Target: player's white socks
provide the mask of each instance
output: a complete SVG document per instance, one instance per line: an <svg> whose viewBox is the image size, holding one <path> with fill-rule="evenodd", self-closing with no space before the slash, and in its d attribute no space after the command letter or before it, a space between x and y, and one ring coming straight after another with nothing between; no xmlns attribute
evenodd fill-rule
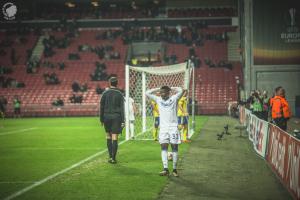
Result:
<svg viewBox="0 0 300 200"><path fill-rule="evenodd" d="M162 150L161 153L162 161L164 170L165 169L169 168L168 167L168 154L167 150Z"/></svg>
<svg viewBox="0 0 300 200"><path fill-rule="evenodd" d="M177 164L178 156L178 152L176 151L177 152L172 152L173 158L173 169L177 169Z"/></svg>

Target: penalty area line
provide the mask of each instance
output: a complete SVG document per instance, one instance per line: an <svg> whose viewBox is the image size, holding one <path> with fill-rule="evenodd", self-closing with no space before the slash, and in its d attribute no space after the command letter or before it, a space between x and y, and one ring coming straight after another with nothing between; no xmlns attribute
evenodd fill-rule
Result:
<svg viewBox="0 0 300 200"><path fill-rule="evenodd" d="M107 149L105 149L86 158L74 164L69 167L62 170L51 175L28 186L16 192L5 198L3 199L6 200L10 200L15 198L33 189L34 188L47 182L50 180L54 179L54 178L67 172L89 161L100 155L105 154L103 153L107 152ZM124 140L120 142L119 145L121 145L128 141L129 140Z"/></svg>
<svg viewBox="0 0 300 200"><path fill-rule="evenodd" d="M37 127L32 127L32 128L17 130L11 131L0 133L0 136L13 134L20 133L28 131L37 129Z"/></svg>

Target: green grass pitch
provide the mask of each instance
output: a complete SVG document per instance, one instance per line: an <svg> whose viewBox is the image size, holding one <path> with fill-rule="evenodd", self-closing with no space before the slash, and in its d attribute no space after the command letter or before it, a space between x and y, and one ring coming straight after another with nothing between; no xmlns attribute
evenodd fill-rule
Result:
<svg viewBox="0 0 300 200"><path fill-rule="evenodd" d="M129 141L124 143L119 146L118 160L118 165L111 165L107 163L107 158L106 143L104 130L99 123L98 118L92 117L86 117L84 118L41 118L7 119L0 122L4 126L0 128L0 199L3 199L27 187L44 180L51 175L55 174L85 159L90 156L102 151L103 153L83 164L46 181L30 189L14 199L26 199L30 200L41 199L45 200L50 199L150 199L155 199L159 194L167 183L168 179L164 177L159 177L158 173L162 168L160 156L160 148L158 144L152 141ZM198 131L206 119L206 117L197 117L196 122ZM188 148L189 144L181 144L180 149L181 157ZM124 141L124 133L119 141Z"/></svg>

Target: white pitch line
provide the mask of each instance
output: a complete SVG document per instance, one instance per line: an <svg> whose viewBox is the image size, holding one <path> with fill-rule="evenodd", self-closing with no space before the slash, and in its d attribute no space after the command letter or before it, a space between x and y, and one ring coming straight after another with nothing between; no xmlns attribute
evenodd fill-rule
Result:
<svg viewBox="0 0 300 200"><path fill-rule="evenodd" d="M102 150L99 148L68 148L60 147L62 148L58 147L49 148L35 147L19 147L15 148L6 148L10 150L12 149L15 150L30 150L28 151L35 150L41 151L46 150L44 151L51 150Z"/></svg>
<svg viewBox="0 0 300 200"><path fill-rule="evenodd" d="M103 154L103 153L107 152L107 149L105 149L84 159L84 160L79 161L79 162L74 164L71 166L60 171L45 178L39 181L35 182L31 185L20 190L5 198L3 199L6 200L10 200L15 198L23 194L40 185L54 178L71 170L93 159L98 156ZM123 141L118 144L121 145L130 140L123 140ZM141 133L139 133L135 136L138 136L142 134L142 131Z"/></svg>
<svg viewBox="0 0 300 200"><path fill-rule="evenodd" d="M20 133L32 130L37 129L37 127L32 127L32 128L17 130L11 131L0 133L0 136L13 134L18 133Z"/></svg>
<svg viewBox="0 0 300 200"><path fill-rule="evenodd" d="M140 138L142 139L133 139L134 142L134 140L141 141L154 141L154 139Z"/></svg>
<svg viewBox="0 0 300 200"><path fill-rule="evenodd" d="M77 163L74 164L69 167L62 170L43 179L38 181L31 185L20 190L5 198L3 199L6 200L10 200L15 198L23 194L40 185L47 182L48 181L54 178L71 170L87 162L104 153L108 150L106 149L105 149L82 160ZM118 144L121 145L129 140L123 140L123 141Z"/></svg>
<svg viewBox="0 0 300 200"><path fill-rule="evenodd" d="M0 184L23 184L28 183L26 184L30 183L34 183L37 181L0 181Z"/></svg>

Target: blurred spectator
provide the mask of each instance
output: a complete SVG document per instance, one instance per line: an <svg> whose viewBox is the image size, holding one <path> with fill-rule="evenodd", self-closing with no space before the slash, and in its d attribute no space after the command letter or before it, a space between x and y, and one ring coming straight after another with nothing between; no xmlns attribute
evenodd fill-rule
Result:
<svg viewBox="0 0 300 200"><path fill-rule="evenodd" d="M116 51L111 54L111 59L120 59L120 53Z"/></svg>
<svg viewBox="0 0 300 200"><path fill-rule="evenodd" d="M222 41L227 41L228 40L227 31L224 31L222 34L222 38L221 36Z"/></svg>
<svg viewBox="0 0 300 200"><path fill-rule="evenodd" d="M182 31L182 29L181 25L178 24L176 27L176 29L179 35L181 35Z"/></svg>
<svg viewBox="0 0 300 200"><path fill-rule="evenodd" d="M86 92L88 90L88 86L87 83L85 83L81 85L80 88L81 93L82 92Z"/></svg>
<svg viewBox="0 0 300 200"><path fill-rule="evenodd" d="M90 75L92 81L102 81L107 80L108 75L107 75L106 71L106 67L105 63L102 63L96 62L96 67L95 71L91 74Z"/></svg>
<svg viewBox="0 0 300 200"><path fill-rule="evenodd" d="M43 74L44 80L45 78L45 83L49 85L57 84L61 83L60 82L55 72L51 73L52 74L47 73Z"/></svg>
<svg viewBox="0 0 300 200"><path fill-rule="evenodd" d="M64 106L64 101L59 97L57 97L52 103L53 106Z"/></svg>
<svg viewBox="0 0 300 200"><path fill-rule="evenodd" d="M132 11L136 11L138 8L135 1L133 1L135 0L131 1L131 5Z"/></svg>
<svg viewBox="0 0 300 200"><path fill-rule="evenodd" d="M246 107L252 111L253 111L253 109L254 95L255 91L252 90L250 93L250 95L247 100L246 103Z"/></svg>
<svg viewBox="0 0 300 200"><path fill-rule="evenodd" d="M98 84L96 88L96 93L99 94L99 95L103 93L104 89L102 89Z"/></svg>
<svg viewBox="0 0 300 200"><path fill-rule="evenodd" d="M29 73L36 73L40 65L40 63L38 59L31 59L27 62L26 67L26 72Z"/></svg>
<svg viewBox="0 0 300 200"><path fill-rule="evenodd" d="M135 66L136 65L138 64L138 59L134 57L131 59L131 65Z"/></svg>
<svg viewBox="0 0 300 200"><path fill-rule="evenodd" d="M261 97L263 104L263 108L262 119L265 119L263 120L268 121L268 115L269 109L270 103L269 105L270 101L270 97L269 99L267 91L263 91L262 97Z"/></svg>
<svg viewBox="0 0 300 200"><path fill-rule="evenodd" d="M170 58L171 64L176 64L178 62L177 57L177 55L173 53L174 54L171 54Z"/></svg>
<svg viewBox="0 0 300 200"><path fill-rule="evenodd" d="M76 97L75 93L74 92L70 98L69 96L69 99L71 103L75 103Z"/></svg>
<svg viewBox="0 0 300 200"><path fill-rule="evenodd" d="M108 51L104 51L104 59L109 60L111 59L111 55Z"/></svg>
<svg viewBox="0 0 300 200"><path fill-rule="evenodd" d="M189 47L189 57L194 56L195 56L195 50L192 46L190 49Z"/></svg>
<svg viewBox="0 0 300 200"><path fill-rule="evenodd" d="M253 95L253 114L257 116L258 118L262 119L263 109L263 102L260 96L260 92L259 91L255 91Z"/></svg>
<svg viewBox="0 0 300 200"><path fill-rule="evenodd" d="M73 92L76 92L80 91L80 87L81 88L79 83L76 81L75 80L72 84L72 88Z"/></svg>
<svg viewBox="0 0 300 200"><path fill-rule="evenodd" d="M191 56L190 59L191 61L194 65L194 67L199 68L201 65L201 61L199 57L195 56Z"/></svg>
<svg viewBox="0 0 300 200"><path fill-rule="evenodd" d="M11 67L0 66L0 75L12 73L13 71Z"/></svg>
<svg viewBox="0 0 300 200"><path fill-rule="evenodd" d="M83 96L79 94L73 93L73 95L69 98L70 102L75 104L76 103L80 103L81 104L83 100Z"/></svg>
<svg viewBox="0 0 300 200"><path fill-rule="evenodd" d="M21 102L18 96L14 96L13 101L14 111L14 115L15 119L16 117L20 118L21 116Z"/></svg>
<svg viewBox="0 0 300 200"><path fill-rule="evenodd" d="M65 67L65 63L64 62L60 62L58 63L59 69L60 70L64 70Z"/></svg>
<svg viewBox="0 0 300 200"><path fill-rule="evenodd" d="M91 47L89 45L85 44L81 45L78 46L78 51L81 52L87 52L91 50Z"/></svg>
<svg viewBox="0 0 300 200"><path fill-rule="evenodd" d="M7 78L3 76L0 76L0 87L5 88L21 88L25 87L25 84L22 82L20 82L13 78L7 77Z"/></svg>
<svg viewBox="0 0 300 200"><path fill-rule="evenodd" d="M232 65L232 64L227 61L221 60L220 62L219 60L218 67L228 68L227 69L231 70L233 66Z"/></svg>

